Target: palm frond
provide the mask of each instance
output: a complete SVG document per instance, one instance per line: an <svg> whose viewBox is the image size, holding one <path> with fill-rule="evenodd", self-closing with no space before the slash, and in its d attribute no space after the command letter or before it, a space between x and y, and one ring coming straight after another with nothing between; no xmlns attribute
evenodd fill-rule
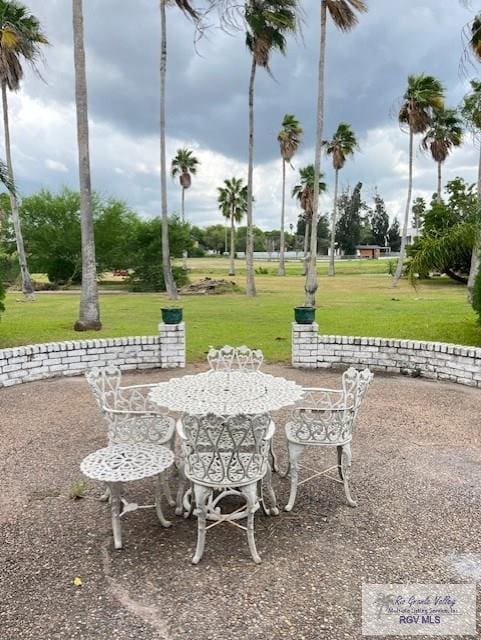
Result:
<svg viewBox="0 0 481 640"><path fill-rule="evenodd" d="M330 16L336 27L345 32L349 31L357 25L358 21L358 17L356 11L360 13L364 13L368 11L367 4L361 0L323 0L326 4Z"/></svg>
<svg viewBox="0 0 481 640"><path fill-rule="evenodd" d="M425 274L435 270L444 271L446 266L454 261L452 259L468 250L471 251L480 235L480 230L479 225L472 223L461 223L447 229L445 234L438 236L431 236L423 237L420 245L407 262L406 267L407 274L411 283L415 283L418 274Z"/></svg>

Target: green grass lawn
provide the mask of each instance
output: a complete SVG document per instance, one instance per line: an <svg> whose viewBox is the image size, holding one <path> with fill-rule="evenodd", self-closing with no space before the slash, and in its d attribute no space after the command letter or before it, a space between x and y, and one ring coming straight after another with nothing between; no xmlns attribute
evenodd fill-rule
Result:
<svg viewBox="0 0 481 640"><path fill-rule="evenodd" d="M319 264L320 279L317 297L317 320L320 332L330 334L376 336L452 342L461 344L481 346L481 327L477 324L475 314L467 304L465 288L443 278L420 284L416 290L403 280L397 289L391 290L386 261L339 261L336 278L324 278L328 264ZM276 263L261 263L270 273L257 276L258 298L248 300L243 293L214 296L186 296L181 299L187 330L187 351L189 361L202 360L209 345L244 344L261 348L270 362L290 360L290 330L294 306L302 304L304 280L298 264L289 263L287 278L276 277ZM0 322L0 347L70 339L155 334L160 317L160 307L171 304L163 294L137 294L105 292L101 296L102 332L75 333L72 328L78 312L78 291L55 293L39 293L35 302L24 302L20 294L14 292L7 294L5 311ZM227 259L191 259L192 281L204 276L227 278ZM238 276L231 279L244 286L243 263L239 262Z"/></svg>

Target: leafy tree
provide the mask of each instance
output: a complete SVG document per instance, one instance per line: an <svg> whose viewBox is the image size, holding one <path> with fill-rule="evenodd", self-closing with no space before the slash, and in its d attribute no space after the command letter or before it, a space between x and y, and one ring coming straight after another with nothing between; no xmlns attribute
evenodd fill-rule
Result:
<svg viewBox="0 0 481 640"><path fill-rule="evenodd" d="M204 240L204 246L208 249L217 253L222 254L226 247L226 226L219 224L217 225L213 225L206 227L205 231Z"/></svg>
<svg viewBox="0 0 481 640"><path fill-rule="evenodd" d="M377 191L374 196L374 209L371 218L371 227L373 243L385 247L389 228L389 218L383 198L382 198Z"/></svg>
<svg viewBox="0 0 481 640"><path fill-rule="evenodd" d="M337 218L337 204L339 180L339 171L344 167L347 157L353 155L358 145L356 137L350 125L341 121L332 139L323 141L326 154L332 158L333 167L335 171L335 182L334 199L331 226L331 233L330 254L328 272L329 276L335 276L335 237Z"/></svg>
<svg viewBox="0 0 481 640"><path fill-rule="evenodd" d="M253 250L256 252L262 252L266 251L266 247L265 234L259 227L254 226L252 230L253 234ZM236 238L236 252L246 252L247 236L248 231L246 226L242 226L237 229Z"/></svg>
<svg viewBox="0 0 481 640"><path fill-rule="evenodd" d="M186 148L182 148L177 150L176 156L173 159L171 165L171 172L172 178L179 177L179 181L181 188L181 217L182 221L185 221L185 191L191 186L192 180L192 176L197 174L197 168L199 164L199 160L193 155L193 151Z"/></svg>
<svg viewBox="0 0 481 640"><path fill-rule="evenodd" d="M442 179L442 166L452 149L461 145L463 134L463 129L460 117L456 109L449 109L444 108L434 110L429 127L424 136L422 142L422 149L430 151L433 159L437 164L438 169L437 196L438 201L441 201Z"/></svg>
<svg viewBox="0 0 481 640"><path fill-rule="evenodd" d="M362 183L358 182L351 195L347 191L340 195L338 206L341 213L336 228L336 237L339 245L346 255L355 255L356 251L356 246L360 243L361 223L361 210L362 206L361 195Z"/></svg>
<svg viewBox="0 0 481 640"><path fill-rule="evenodd" d="M391 225L388 230L387 235L387 243L393 252L397 252L400 250L402 239L401 240L400 224L398 218L396 217Z"/></svg>
<svg viewBox="0 0 481 640"><path fill-rule="evenodd" d="M423 197L418 197L413 201L412 212L413 213L412 224L413 228L418 229L422 228L425 212L427 207L426 202Z"/></svg>
<svg viewBox="0 0 481 640"><path fill-rule="evenodd" d="M80 194L65 188L56 195L46 189L23 199L21 213L24 224L25 245L32 265L35 271L48 274L50 281L60 284L71 282L81 282L82 268L82 260L80 230ZM123 202L113 199L104 199L94 193L92 200L92 208L97 249L97 269L101 272L117 268L130 268L132 264L132 245L141 221ZM5 249L11 254L15 248L10 241L11 213L9 207L6 211L7 219ZM2 208L6 204L4 198L0 204Z"/></svg>
<svg viewBox="0 0 481 640"><path fill-rule="evenodd" d="M166 291L166 286L163 270L161 266L162 248L161 233L162 221L157 218L149 220L141 220L138 226L136 236L131 246L133 255L131 260L133 271L129 278L130 288L135 291ZM193 246L189 225L180 221L177 217L170 217L169 222L169 229L170 249L172 257L181 257L184 250L191 251ZM182 267L173 267L172 272L177 286L182 286L188 282L187 273Z"/></svg>
<svg viewBox="0 0 481 640"><path fill-rule="evenodd" d="M286 179L286 164L291 162L301 143L301 138L303 130L299 122L295 116L291 114L285 114L282 124L282 128L278 135L278 139L282 161L282 195L281 218L279 261L278 276L285 276L285 259L284 255L285 249L285 213Z"/></svg>
<svg viewBox="0 0 481 640"><path fill-rule="evenodd" d="M447 183L445 190L448 197L440 203L435 196L430 207L425 214L422 234L409 249L410 260L407 269L409 275L413 278L415 274L426 275L431 271L439 271L446 274L454 280L464 284L468 284L468 274L470 270L472 250L477 237L477 195L475 185L468 185L459 177Z"/></svg>
<svg viewBox="0 0 481 640"><path fill-rule="evenodd" d="M481 325L481 272L478 272L476 277L473 291L472 304L474 310L478 316L478 321Z"/></svg>
<svg viewBox="0 0 481 640"><path fill-rule="evenodd" d="M230 241L230 264L229 275L235 276L235 223L241 221L247 210L247 185L243 185L243 179L232 178L224 180L224 186L218 189L218 203L220 211L225 218L230 221L231 228Z"/></svg>
<svg viewBox="0 0 481 640"><path fill-rule="evenodd" d="M407 233L411 203L413 179L413 157L414 135L424 133L428 130L434 112L444 107L444 89L442 84L439 80L432 76L422 74L418 75L410 75L399 114L399 122L407 128L409 135L409 166L408 189L399 258L392 282L392 287L396 287L402 274L403 266L406 253Z"/></svg>
<svg viewBox="0 0 481 640"><path fill-rule="evenodd" d="M248 296L256 296L253 255L254 246L253 237L253 217L252 213L253 199L254 136L254 91L256 70L258 66L269 71L270 57L274 50L285 53L287 42L286 38L289 33L294 33L297 28L297 0L248 0L246 4L245 17L247 30L246 35L246 44L252 56L252 60L249 84L248 100L249 108L248 159L247 233L246 256L246 275L247 281L246 292Z"/></svg>
<svg viewBox="0 0 481 640"><path fill-rule="evenodd" d="M9 181L14 184L14 175L11 151L7 90L18 91L24 73L22 65L25 61L34 67L41 53L41 46L48 44L47 37L43 34L38 20L34 15L30 14L27 8L18 2L11 0L0 0L0 78L2 94L6 159L8 169ZM23 241L17 194L11 189L10 196L12 213L23 292L27 297L33 297L34 289L28 268Z"/></svg>
<svg viewBox="0 0 481 640"><path fill-rule="evenodd" d="M314 168L314 185L320 180L321 170L321 155L323 135L325 92L325 80L324 82L327 27L327 18L329 14L335 26L343 32L347 32L354 28L358 21L358 13L367 12L367 4L362 0L321 0L320 9L320 47L318 81L318 93L316 119L316 136ZM319 195L316 190L314 194L310 257L305 286L306 297L304 302L308 306L315 306L315 296L317 289L317 232L313 232L317 227L319 207Z"/></svg>

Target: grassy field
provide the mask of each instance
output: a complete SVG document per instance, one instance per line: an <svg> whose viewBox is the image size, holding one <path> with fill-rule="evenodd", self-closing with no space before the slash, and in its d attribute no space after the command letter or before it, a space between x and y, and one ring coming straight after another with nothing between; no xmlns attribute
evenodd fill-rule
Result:
<svg viewBox="0 0 481 640"><path fill-rule="evenodd" d="M339 261L336 278L326 278L327 263L319 264L320 284L317 296L317 320L321 333L391 337L452 342L469 345L481 345L481 328L465 299L466 289L443 278L420 284L416 290L404 281L397 289L391 290L386 261ZM298 264L289 263L287 278L276 277L277 264L264 262L258 265L269 272L257 275L258 298L248 299L241 293L212 296L184 296L181 301L186 322L188 360L202 360L209 345L244 343L261 348L270 362L288 361L290 357L290 324L293 317L293 307L303 303L303 278ZM39 293L35 302L24 302L19 293L8 293L5 311L0 322L0 347L70 339L155 334L160 317L160 307L172 304L161 294L133 294L111 291L120 284L108 282L103 290L101 297L102 332L78 334L71 328L78 312L78 291ZM190 260L192 281L207 275L216 278L227 278L227 259L216 258ZM231 278L242 288L245 280L243 263L239 261L237 278Z"/></svg>

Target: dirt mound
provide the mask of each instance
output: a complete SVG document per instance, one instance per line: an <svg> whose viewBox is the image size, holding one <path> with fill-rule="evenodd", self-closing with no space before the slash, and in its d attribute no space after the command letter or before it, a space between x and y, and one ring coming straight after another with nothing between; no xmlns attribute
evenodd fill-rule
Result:
<svg viewBox="0 0 481 640"><path fill-rule="evenodd" d="M186 285L181 289L181 293L185 295L217 295L225 293L231 293L239 290L239 288L235 282L222 279L217 280L207 277L196 282Z"/></svg>

